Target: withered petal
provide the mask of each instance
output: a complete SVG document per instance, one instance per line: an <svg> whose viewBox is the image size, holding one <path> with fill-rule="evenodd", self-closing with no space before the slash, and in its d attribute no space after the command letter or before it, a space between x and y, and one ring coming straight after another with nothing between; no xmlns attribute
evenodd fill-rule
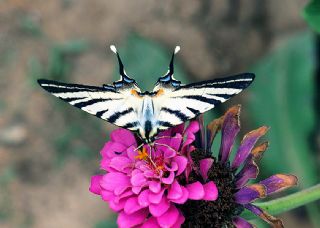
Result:
<svg viewBox="0 0 320 228"><path fill-rule="evenodd" d="M242 187L251 179L256 179L259 173L259 169L254 160L249 160L240 171L240 172L236 174L235 178L236 184L236 186L238 189Z"/></svg>
<svg viewBox="0 0 320 228"><path fill-rule="evenodd" d="M237 216L238 217L234 217L233 220L233 224L234 224L236 228L254 228L254 226L246 220L242 218Z"/></svg>
<svg viewBox="0 0 320 228"><path fill-rule="evenodd" d="M286 189L293 186L297 185L298 180L296 176L292 175L284 174L277 174L272 176L271 176L268 178L259 182L261 184L265 185L267 192L268 195L274 193L285 190Z"/></svg>
<svg viewBox="0 0 320 228"><path fill-rule="evenodd" d="M218 159L223 163L227 162L233 145L235 141L236 137L240 130L240 124L239 120L240 110L241 106L235 106L228 110L224 116L224 119L221 130L222 134L220 150Z"/></svg>
<svg viewBox="0 0 320 228"><path fill-rule="evenodd" d="M246 204L248 205L244 205L244 207L252 212L268 223L274 228L282 228L284 227L282 221L279 219L269 214L265 211L258 207L252 204Z"/></svg>
<svg viewBox="0 0 320 228"><path fill-rule="evenodd" d="M252 149L251 154L254 160L257 161L261 160L262 157L264 153L269 146L269 142L267 141L265 142L264 142L257 146Z"/></svg>
<svg viewBox="0 0 320 228"><path fill-rule="evenodd" d="M258 139L264 135L268 130L268 127L264 126L261 127L246 134L243 139L240 146L237 151L234 159L232 164L232 168L238 168L247 158L254 146Z"/></svg>
<svg viewBox="0 0 320 228"><path fill-rule="evenodd" d="M253 185L242 187L239 191L235 193L235 201L240 204L247 204L258 199L263 198L266 196L266 189L264 185L260 184L251 184Z"/></svg>

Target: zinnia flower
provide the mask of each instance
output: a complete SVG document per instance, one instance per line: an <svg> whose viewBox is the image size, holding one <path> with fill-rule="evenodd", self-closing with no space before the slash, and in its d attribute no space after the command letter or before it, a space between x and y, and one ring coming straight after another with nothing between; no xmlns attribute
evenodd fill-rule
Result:
<svg viewBox="0 0 320 228"><path fill-rule="evenodd" d="M206 181L194 179L186 181L186 175L189 176L191 165L187 157L191 154L194 149L193 143L195 139L195 134L199 129L199 125L197 121L192 121L185 130L183 124L161 133L158 137L153 146L145 145L139 150L138 143L134 136L130 131L122 129L117 129L111 133L111 140L107 142L101 152L102 158L101 165L101 169L106 171L106 174L93 176L91 179L90 191L101 196L104 201L108 202L111 209L119 213L117 221L119 227L180 227L182 223L186 220L178 206L183 204L190 200L200 200L206 202L211 202L217 199L218 195L217 187L213 181L209 180Z"/></svg>
<svg viewBox="0 0 320 228"><path fill-rule="evenodd" d="M259 138L267 132L268 128L264 126L257 129L246 134L237 150L233 159L231 159L230 155L238 133L240 129L239 120L240 106L235 106L228 110L224 116L211 122L206 129L202 127L197 139L194 143L198 144L196 150L190 153L189 162L192 165L189 168L189 179L200 180L204 176L206 181L212 181L217 185L219 196L216 201L188 201L179 207L186 219L183 227L237 227L245 228L254 226L239 216L244 209L248 210L259 216L274 227L283 227L281 220L274 217L253 204L255 200L263 198L273 193L281 191L296 184L298 179L293 175L279 174L274 175L266 179L254 184L248 184L249 180L256 179L259 173L259 169L256 163L262 156L263 152L267 149L268 143L266 142L256 146L255 145ZM220 149L216 158L211 151L212 143L215 136L220 129L222 135Z"/></svg>

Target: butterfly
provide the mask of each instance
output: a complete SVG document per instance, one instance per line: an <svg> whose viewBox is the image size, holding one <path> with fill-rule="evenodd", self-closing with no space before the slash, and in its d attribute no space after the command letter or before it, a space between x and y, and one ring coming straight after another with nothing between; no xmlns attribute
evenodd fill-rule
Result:
<svg viewBox="0 0 320 228"><path fill-rule="evenodd" d="M187 84L183 84L174 78L174 57L180 50L179 46L176 47L172 55L167 73L160 77L157 81L152 92L147 91L142 92L135 80L128 76L125 71L121 58L115 46L111 44L110 49L116 54L119 66L120 80L113 82L113 85L105 84L101 86L93 86L77 84L72 84L43 79L37 80L41 87L53 95L72 105L80 109L117 126L127 129L135 133L145 144L152 144L155 140L158 133L171 127L175 126L192 119L226 101L233 96L239 93L251 84L255 76L253 73L245 73L220 79L211 80Z"/></svg>

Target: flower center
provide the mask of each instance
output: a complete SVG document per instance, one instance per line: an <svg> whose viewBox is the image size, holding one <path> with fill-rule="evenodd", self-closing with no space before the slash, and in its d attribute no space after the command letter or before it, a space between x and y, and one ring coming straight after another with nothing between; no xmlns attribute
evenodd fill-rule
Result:
<svg viewBox="0 0 320 228"><path fill-rule="evenodd" d="M147 163L151 170L153 170L155 173L160 174L160 172L165 171L167 171L166 170L163 157L161 156L156 157L156 159L154 160L150 157L148 153L146 148L144 147L143 147L141 152L139 149L138 153L139 154L135 156L136 159L145 161Z"/></svg>
<svg viewBox="0 0 320 228"><path fill-rule="evenodd" d="M182 227L234 227L232 220L233 217L240 214L243 210L243 207L236 203L234 199L234 194L237 192L235 183L234 172L231 168L229 163L222 164L215 161L212 166L208 173L208 181L214 181L218 189L219 195L218 199L215 201L196 201L190 200L180 207L180 208L186 219ZM198 167L199 161L204 158L204 152L198 149L191 153L194 162L196 167ZM193 171L190 176L189 182L200 181L204 182L200 176Z"/></svg>

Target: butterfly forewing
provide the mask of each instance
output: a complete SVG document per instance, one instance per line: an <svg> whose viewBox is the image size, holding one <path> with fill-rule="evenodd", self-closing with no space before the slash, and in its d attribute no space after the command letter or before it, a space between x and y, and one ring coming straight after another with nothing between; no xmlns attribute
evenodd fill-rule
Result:
<svg viewBox="0 0 320 228"><path fill-rule="evenodd" d="M136 111L136 105L139 106L139 102L130 95L129 89L117 91L103 87L88 86L84 85L63 83L49 80L38 80L39 84L47 91L59 98L80 109L98 117L116 125L134 131L138 129L139 122L138 121Z"/></svg>
<svg viewBox="0 0 320 228"><path fill-rule="evenodd" d="M158 127L160 130L164 130L168 128L182 123L195 117L201 113L203 113L213 108L217 105L226 101L233 96L239 93L248 86L250 85L254 78L253 74L247 73L226 78L207 81L185 85L181 85L179 88L172 90L165 90L166 92L161 96L153 98L155 107L159 110L157 118Z"/></svg>

